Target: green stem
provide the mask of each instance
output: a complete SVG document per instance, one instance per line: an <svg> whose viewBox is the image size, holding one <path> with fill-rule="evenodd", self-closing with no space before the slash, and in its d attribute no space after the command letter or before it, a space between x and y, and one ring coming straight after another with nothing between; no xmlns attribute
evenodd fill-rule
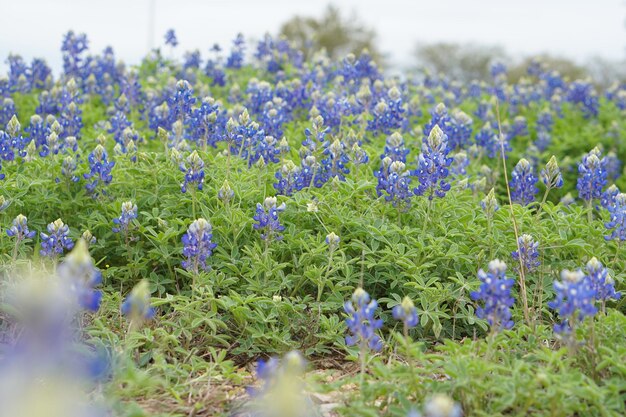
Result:
<svg viewBox="0 0 626 417"><path fill-rule="evenodd" d="M15 263L17 257L19 246L21 239L18 237L17 237L13 252L12 257L12 263Z"/></svg>
<svg viewBox="0 0 626 417"><path fill-rule="evenodd" d="M416 382L415 371L413 364L413 360L411 350L409 334L409 330L408 326L406 322L404 322L403 329L405 344L406 356L407 364L409 368L410 372L410 378L412 382Z"/></svg>
<svg viewBox="0 0 626 417"><path fill-rule="evenodd" d="M326 282L327 281L331 270L333 258L334 248L331 247L329 254L329 258L327 268L324 276L322 280L318 286L317 302L321 302L321 298Z"/></svg>
<svg viewBox="0 0 626 417"><path fill-rule="evenodd" d="M423 234L426 230L427 226L430 221L430 215L433 202L433 199L431 198L429 198L426 213L425 220L423 224L423 227L422 232ZM432 197L432 193L431 196Z"/></svg>
<svg viewBox="0 0 626 417"><path fill-rule="evenodd" d="M513 209L513 205L509 183L506 161L506 156L504 146L504 142L500 140L500 154L504 173L504 177L507 193L511 218L518 252L521 253L521 250L519 242L519 230L516 217ZM520 290L523 306L523 311L525 322L532 327L534 332L534 322L531 321L528 304L528 300L526 288L526 280L525 278L523 260L521 256L519 258L520 283L519 281ZM498 125L498 129L499 137L502 138L502 133L498 101L496 96L496 113Z"/></svg>
<svg viewBox="0 0 626 417"><path fill-rule="evenodd" d="M362 341L360 345L360 351L359 355L360 357L360 387L361 397L364 402L365 396L363 390L365 381L366 359L367 351L367 347L366 342Z"/></svg>
<svg viewBox="0 0 626 417"><path fill-rule="evenodd" d="M265 247L263 255L266 263L267 265L269 258L269 248L271 236L268 232L267 240L266 238L265 243ZM266 267L264 271L263 288L266 288L268 279L267 274L267 270Z"/></svg>
<svg viewBox="0 0 626 417"><path fill-rule="evenodd" d="M547 186L542 200L537 211L536 216L539 217L539 216L542 211L544 205L547 199L549 193L551 189L550 186Z"/></svg>
<svg viewBox="0 0 626 417"><path fill-rule="evenodd" d="M197 218L196 215L196 188L192 189L192 216L194 220Z"/></svg>

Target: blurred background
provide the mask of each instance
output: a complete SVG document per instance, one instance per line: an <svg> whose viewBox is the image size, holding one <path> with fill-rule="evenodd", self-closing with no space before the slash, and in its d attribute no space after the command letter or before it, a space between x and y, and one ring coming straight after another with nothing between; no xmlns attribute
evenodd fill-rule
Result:
<svg viewBox="0 0 626 417"><path fill-rule="evenodd" d="M387 71L392 73L414 68L427 68L432 71L441 71L461 80L483 78L489 62L498 59L507 62L512 78L518 65L520 74L530 58L540 56L554 68L574 79L590 75L600 83L626 78L626 4L624 0L437 0L400 1L396 0L336 0L332 2L293 0L21 0L0 0L0 72L7 72L5 57L10 53L20 53L28 62L34 57L43 57L57 73L61 67L60 47L63 34L70 29L87 34L92 51L100 52L107 46L112 46L118 58L129 64L137 64L150 49L164 46L164 33L171 28L175 30L180 44L174 55L197 49L205 56L215 42L228 51L237 32L242 32L248 41L260 40L265 33L285 35L310 51L324 46L332 57L338 57L367 47Z"/></svg>

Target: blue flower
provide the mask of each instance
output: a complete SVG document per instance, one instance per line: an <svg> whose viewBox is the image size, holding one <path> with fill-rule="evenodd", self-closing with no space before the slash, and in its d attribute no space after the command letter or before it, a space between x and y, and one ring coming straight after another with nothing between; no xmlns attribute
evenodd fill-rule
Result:
<svg viewBox="0 0 626 417"><path fill-rule="evenodd" d="M345 302L344 309L348 316L346 319L346 324L350 333L345 339L348 346L358 345L362 348L367 347L375 351L381 350L383 345L381 338L375 332L382 327L383 323L382 319L376 319L375 315L378 305L376 300L371 300L369 294L361 288L357 288L352 296L352 301Z"/></svg>
<svg viewBox="0 0 626 417"><path fill-rule="evenodd" d="M457 176L466 175L467 173L467 168L469 165L470 161L465 151L459 151L453 155L453 164L451 168L452 173Z"/></svg>
<svg viewBox="0 0 626 417"><path fill-rule="evenodd" d="M408 206L412 195L410 188L411 176L404 163L400 161L393 161L388 156L381 162L381 168L374 174L378 177L377 193L380 197L385 192L385 200L391 202L394 207L401 205Z"/></svg>
<svg viewBox="0 0 626 417"><path fill-rule="evenodd" d="M37 232L33 231L30 231L27 224L27 217L21 214L20 214L12 221L12 227L6 230L7 235L10 237L16 237L18 242L23 240L27 238L33 238Z"/></svg>
<svg viewBox="0 0 626 417"><path fill-rule="evenodd" d="M412 300L407 296L402 300L401 304L396 305L392 310L393 317L397 320L402 321L406 328L411 328L415 327L418 323L418 317L417 310L414 305Z"/></svg>
<svg viewBox="0 0 626 417"><path fill-rule="evenodd" d="M444 103L440 103L430 111L431 116L431 120L424 126L423 131L424 136L429 136L436 125L447 135L453 131L452 121L449 115L446 107Z"/></svg>
<svg viewBox="0 0 626 417"><path fill-rule="evenodd" d="M155 317L155 309L151 306L150 299L151 294L148 282L144 279L137 284L121 305L121 313L128 318L131 323L131 328L136 328L141 326L146 321Z"/></svg>
<svg viewBox="0 0 626 417"><path fill-rule="evenodd" d="M328 245L331 252L335 250L339 246L340 238L340 237L333 232L332 232L327 235L325 239L325 243Z"/></svg>
<svg viewBox="0 0 626 417"><path fill-rule="evenodd" d="M513 121L513 124L510 129L507 133L507 140L510 142L515 138L519 136L524 136L528 135L528 128L526 119L522 116L516 116Z"/></svg>
<svg viewBox="0 0 626 417"><path fill-rule="evenodd" d="M324 119L322 116L318 115L311 120L312 126L311 128L306 128L304 132L305 134L305 140L301 143L304 147L308 148L311 153L315 152L319 143L325 143L325 137L331 129L324 125Z"/></svg>
<svg viewBox="0 0 626 417"><path fill-rule="evenodd" d="M536 184L538 180L532 171L532 167L529 161L523 158L518 163L513 170L511 179L509 183L511 190L511 195L512 201L525 206L534 201L535 196L538 191Z"/></svg>
<svg viewBox="0 0 626 417"><path fill-rule="evenodd" d="M538 132L541 131L547 132L551 132L554 125L554 119L552 114L549 109L545 108L538 115L536 122Z"/></svg>
<svg viewBox="0 0 626 417"><path fill-rule="evenodd" d="M253 136L252 146L249 153L248 160L248 166L252 166L253 164L258 163L262 160L265 163L277 163L280 161L278 155L280 154L280 150L277 146L277 140L272 136L267 136L263 135L264 131L260 130L258 135Z"/></svg>
<svg viewBox="0 0 626 417"><path fill-rule="evenodd" d="M546 150L550 145L552 141L552 139L550 134L551 133L541 130L537 132L537 137L534 144L540 152L542 152Z"/></svg>
<svg viewBox="0 0 626 417"><path fill-rule="evenodd" d="M561 188L563 185L563 180L560 169L555 156L552 156L549 161L546 165L545 169L542 170L540 174L542 181L548 189L557 188Z"/></svg>
<svg viewBox="0 0 626 417"><path fill-rule="evenodd" d="M621 175L622 171L622 165L620 160L614 152L610 151L605 158L606 162L606 167L607 176L613 180L615 180Z"/></svg>
<svg viewBox="0 0 626 417"><path fill-rule="evenodd" d="M473 129L472 125L473 121L467 114L461 111L454 112L450 122L449 145L450 149L463 148L469 146Z"/></svg>
<svg viewBox="0 0 626 417"><path fill-rule="evenodd" d="M614 184L607 188L607 190L602 193L601 198L601 206L611 212L616 203L616 198L620 193L619 188Z"/></svg>
<svg viewBox="0 0 626 417"><path fill-rule="evenodd" d="M387 137L383 155L381 155L381 160L388 156L392 161L400 161L406 164L406 158L409 153L409 149L406 149L404 140L401 134L397 132L395 132Z"/></svg>
<svg viewBox="0 0 626 417"><path fill-rule="evenodd" d="M280 234L285 228L280 222L278 215L281 212L285 210L285 202L278 206L276 197L266 197L263 204L257 202L256 213L252 218L257 222L253 226L255 230L261 230L261 238L268 243L273 240L280 240L284 237Z"/></svg>
<svg viewBox="0 0 626 417"><path fill-rule="evenodd" d="M36 114L31 117L29 126L24 129L26 133L28 133L30 139L35 141L35 144L39 147L43 146L46 140L47 132L47 128L46 124L41 116Z"/></svg>
<svg viewBox="0 0 626 417"><path fill-rule="evenodd" d="M175 90L167 97L167 104L169 108L169 124L165 127L170 128L173 123L178 120L185 122L192 116L192 109L197 100L193 93L193 89L187 80L180 80L176 82Z"/></svg>
<svg viewBox="0 0 626 417"><path fill-rule="evenodd" d="M291 196L298 189L298 180L300 173L300 169L292 160L286 160L280 169L276 172L275 177L278 181L273 185L279 195Z"/></svg>
<svg viewBox="0 0 626 417"><path fill-rule="evenodd" d="M589 278L581 270L573 271L564 270L561 274L561 281L555 280L553 286L556 293L556 298L548 303L549 307L557 311L562 321L554 325L554 330L556 333L569 334L576 323L583 321L585 317L590 317L595 315L597 310L594 304L596 293Z"/></svg>
<svg viewBox="0 0 626 417"><path fill-rule="evenodd" d="M450 183L446 182L449 172L449 166L453 163L453 158L448 157L449 150L446 135L438 125L435 125L426 139L424 138L420 154L418 160L418 168L414 171L414 175L418 177L420 185L414 189L414 193L419 196L426 194L431 201L435 196L441 198L445 196L446 192L450 190Z"/></svg>
<svg viewBox="0 0 626 417"><path fill-rule="evenodd" d="M218 142L222 140L225 130L225 122L221 119L225 118L221 114L221 109L219 104L212 98L205 98L198 109L193 110L190 122L191 131L194 132L192 137L203 149L206 145L216 147Z"/></svg>
<svg viewBox="0 0 626 417"><path fill-rule="evenodd" d="M514 280L506 278L506 264L496 259L490 262L488 266L488 273L481 269L478 271L478 277L481 282L479 291L471 292L470 295L473 300L479 300L484 302L484 306L476 308L476 313L479 318L486 319L493 330L498 331L502 329L508 329L512 327L514 323L511 319L511 313L510 308L514 305L514 300L511 294L511 290L514 284Z"/></svg>
<svg viewBox="0 0 626 417"><path fill-rule="evenodd" d="M209 267L206 263L207 258L211 256L213 250L218 245L212 242L212 226L207 220L200 218L192 223L185 234L182 238L183 248L183 255L187 259L182 261L182 265L186 270L197 274L200 269L207 271Z"/></svg>
<svg viewBox="0 0 626 417"><path fill-rule="evenodd" d="M180 163L180 170L185 173L184 181L181 185L181 192L186 193L190 184L196 186L198 190L202 190L205 176L204 166L204 162L196 151L194 151L186 158L185 162Z"/></svg>
<svg viewBox="0 0 626 417"><path fill-rule="evenodd" d="M367 130L377 133L381 132L387 134L388 134L394 129L400 129L405 121L404 113L406 112L403 103L401 94L397 87L392 87L387 94L387 99L381 99L376 105L373 110L373 119L368 121L367 126Z"/></svg>
<svg viewBox="0 0 626 417"><path fill-rule="evenodd" d="M87 62L83 53L88 49L88 41L85 34L76 34L72 31L70 31L65 34L63 41L61 50L63 55L63 62L64 72L67 77L80 77L83 69Z"/></svg>
<svg viewBox="0 0 626 417"><path fill-rule="evenodd" d="M597 117L599 112L599 100L592 84L589 82L578 80L571 83L567 89L565 97L566 101L579 106L587 118L592 117Z"/></svg>
<svg viewBox="0 0 626 417"><path fill-rule="evenodd" d="M359 143L355 143L352 145L350 158L351 162L358 166L359 165L363 165L369 163L369 157L366 151L362 149Z"/></svg>
<svg viewBox="0 0 626 417"><path fill-rule="evenodd" d="M87 191L95 196L97 196L99 192L99 188L109 184L112 180L111 171L115 164L115 162L109 162L107 153L103 146L99 144L89 155L88 159L90 167L90 172L83 175L85 179L91 179L92 181L87 183L86 186Z"/></svg>
<svg viewBox="0 0 626 417"><path fill-rule="evenodd" d="M61 219L57 219L57 220L47 225L47 233L40 233L41 241L42 239L40 254L47 257L55 258L59 255L63 254L65 250L70 250L74 247L74 243L69 236L69 226L65 224Z"/></svg>
<svg viewBox="0 0 626 417"><path fill-rule="evenodd" d="M502 75L506 75L507 71L507 67L506 66L503 62L499 61L494 61L490 66L490 73L493 78L496 78Z"/></svg>
<svg viewBox="0 0 626 417"><path fill-rule="evenodd" d="M257 417L302 416L311 416L310 410L315 410L316 406L305 393L303 381L303 376L306 366L306 362L300 353L292 350L281 359L273 357L266 361L258 360L256 370L256 377L260 383L258 387L247 387L246 391L252 398L245 408L244 414Z"/></svg>
<svg viewBox="0 0 626 417"><path fill-rule="evenodd" d="M70 290L75 296L80 307L86 310L96 312L99 308L102 297L102 292L94 288L102 283L102 274L95 266L93 260L89 254L87 242L83 239L79 239L75 247L67 256L57 269L58 275L67 282Z"/></svg>
<svg viewBox="0 0 626 417"><path fill-rule="evenodd" d="M495 130L493 128L490 122L486 122L482 128L475 136L476 144L484 148L490 158L500 157L502 153L502 147L504 147L505 154L512 150L509 141L505 135L501 135Z"/></svg>
<svg viewBox="0 0 626 417"><path fill-rule="evenodd" d="M6 97L2 99L2 104L0 107L0 125L4 125L8 123L11 118L16 114L16 109L14 101L10 97Z"/></svg>
<svg viewBox="0 0 626 417"><path fill-rule="evenodd" d="M596 147L583 157L582 162L578 165L579 177L577 183L577 188L579 193L579 197L590 204L593 199L600 198L604 187L607 183L606 160L602 156L600 149Z"/></svg>
<svg viewBox="0 0 626 417"><path fill-rule="evenodd" d="M63 159L61 169L61 173L64 178L69 182L78 182L79 178L76 174L77 165L75 157L68 155ZM59 181L60 181L60 179L56 179Z"/></svg>
<svg viewBox="0 0 626 417"><path fill-rule="evenodd" d="M520 261L520 253L521 255L521 260L523 267L525 273L533 273L540 264L538 259L539 255L538 249L539 243L534 240L531 235L523 234L518 239L519 250L513 251L511 255L515 261Z"/></svg>
<svg viewBox="0 0 626 417"><path fill-rule="evenodd" d="M349 162L349 157L346 151L346 147L344 143L338 139L335 139L332 143L329 141L325 141L324 146L323 154L325 157L321 163L320 180L325 182L333 178L338 177L340 181L345 181L346 176L350 171L346 166Z"/></svg>
<svg viewBox="0 0 626 417"><path fill-rule="evenodd" d="M82 111L79 106L81 100L78 91L78 87L73 77L67 83L61 94L60 101L61 108L58 120L62 127L62 139L71 136L80 137L80 132L83 126L82 117Z"/></svg>
<svg viewBox="0 0 626 417"><path fill-rule="evenodd" d="M226 204L228 204L228 202L234 198L235 194L227 180L225 180L222 186L218 191L218 198Z"/></svg>
<svg viewBox="0 0 626 417"><path fill-rule="evenodd" d="M111 229L115 233L123 232L124 234L128 234L132 221L137 218L137 206L132 201L122 202L121 215L117 218L113 219L113 223L118 226Z"/></svg>
<svg viewBox="0 0 626 417"><path fill-rule="evenodd" d="M233 42L233 46L230 54L227 59L225 66L228 68L238 69L241 68L244 60L244 55L245 43L243 35L239 33Z"/></svg>
<svg viewBox="0 0 626 417"><path fill-rule="evenodd" d="M610 230L612 230L610 235L604 237L607 240L618 240L618 242L626 241L626 193L621 193L616 196L615 197L613 205L609 206L610 222L605 223L605 227Z"/></svg>
<svg viewBox="0 0 626 417"><path fill-rule="evenodd" d="M276 357L272 357L267 360L261 359L257 361L255 370L256 378L262 381L262 386L258 388L249 387L246 391L252 396L258 396L267 393L275 388L283 390L288 387L280 383L288 383L292 384L296 381L292 377L302 373L306 367L306 362L300 353L296 351L291 351L285 355L282 359ZM290 379L288 381L282 380L286 378ZM280 392L275 394L281 394Z"/></svg>
<svg viewBox="0 0 626 417"><path fill-rule="evenodd" d="M592 289L595 291L595 299L599 301L603 304L609 299L619 300L621 297L621 293L615 291L614 281L608 272L608 268L604 267L602 263L594 257L587 262L586 267L587 275L591 284Z"/></svg>
<svg viewBox="0 0 626 417"><path fill-rule="evenodd" d="M494 213L499 210L500 207L497 200L495 196L495 191L493 187L486 196L480 203L481 207L485 213L488 218L492 218Z"/></svg>
<svg viewBox="0 0 626 417"><path fill-rule="evenodd" d="M178 45L178 41L174 29L169 29L165 34L165 43L166 45L170 45L171 47L175 47Z"/></svg>

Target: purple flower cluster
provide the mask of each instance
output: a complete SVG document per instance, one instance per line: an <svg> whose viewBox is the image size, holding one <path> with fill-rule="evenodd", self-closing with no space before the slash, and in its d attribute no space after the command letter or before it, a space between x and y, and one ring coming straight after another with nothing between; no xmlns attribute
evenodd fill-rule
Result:
<svg viewBox="0 0 626 417"><path fill-rule="evenodd" d="M89 155L88 160L90 167L90 172L83 175L86 180L92 180L86 184L86 190L95 197L101 192L105 192L101 189L112 181L112 176L111 171L115 164L113 161L109 162L107 153L103 146L99 144Z"/></svg>
<svg viewBox="0 0 626 417"><path fill-rule="evenodd" d="M166 45L170 45L171 47L175 47L178 45L178 41L174 29L169 29L165 34L165 43Z"/></svg>
<svg viewBox="0 0 626 417"><path fill-rule="evenodd" d="M619 300L621 297L621 293L615 290L615 284L613 279L609 274L608 268L604 267L602 263L594 257L587 262L586 267L587 275L590 281L592 289L595 291L595 299L603 304L610 299Z"/></svg>
<svg viewBox="0 0 626 417"><path fill-rule="evenodd" d="M626 193L620 193L615 196L612 204L608 206L610 221L605 223L605 227L611 231L610 235L605 236L605 240L617 240L619 245L620 242L626 241Z"/></svg>
<svg viewBox="0 0 626 417"><path fill-rule="evenodd" d="M63 254L65 250L71 250L74 246L74 242L69 236L69 226L65 224L61 219L57 219L57 220L47 225L47 233L40 232L41 242L41 247L40 254L43 256L53 258Z"/></svg>
<svg viewBox="0 0 626 417"><path fill-rule="evenodd" d="M554 332L561 334L569 334L576 323L583 321L586 317L590 317L595 315L597 311L594 302L596 294L589 277L580 270L573 271L565 270L561 274L561 281L556 280L553 285L556 295L555 300L548 302L548 306L558 312L561 322L554 325Z"/></svg>
<svg viewBox="0 0 626 417"><path fill-rule="evenodd" d="M376 319L375 316L378 305L377 300L371 300L369 294L361 288L357 288L352 296L352 301L347 301L344 305L344 309L347 314L346 323L350 333L345 339L348 346L359 345L361 349L368 348L378 352L383 346L381 338L375 332L382 327L383 323L382 319Z"/></svg>
<svg viewBox="0 0 626 417"><path fill-rule="evenodd" d="M410 188L411 176L404 163L400 161L392 161L391 157L387 157L381 161L381 168L375 173L378 179L378 183L376 189L379 196L384 195L385 200L391 202L395 208L400 205L409 206L412 195Z"/></svg>
<svg viewBox="0 0 626 417"><path fill-rule="evenodd" d="M402 128L402 125L405 119L404 116L405 110L401 94L399 89L394 87L389 90L387 95L387 99L381 99L376 105L373 110L373 119L368 121L367 130L377 133L380 132L387 134L391 133L392 130Z"/></svg>
<svg viewBox="0 0 626 417"><path fill-rule="evenodd" d="M597 199L601 197L603 188L607 185L606 159L602 157L600 149L596 147L583 157L582 162L578 165L579 178L578 176L577 187L580 198L590 204L593 199Z"/></svg>
<svg viewBox="0 0 626 417"><path fill-rule="evenodd" d="M182 265L186 270L197 274L200 269L208 271L209 267L206 263L207 258L211 256L213 250L218 245L212 241L212 226L207 220L200 218L192 223L185 234L182 238L183 248L183 255L187 258L182 261Z"/></svg>
<svg viewBox="0 0 626 417"><path fill-rule="evenodd" d="M127 201L122 203L121 211L121 215L113 220L113 222L116 226L112 228L113 233L118 233L122 232L123 234L127 235L133 220L137 218L137 205L131 201Z"/></svg>
<svg viewBox="0 0 626 417"><path fill-rule="evenodd" d="M519 237L518 242L519 250L513 251L511 255L515 261L521 261L525 273L533 273L540 264L538 259L539 255L538 249L539 243L535 241L531 235L524 234Z"/></svg>
<svg viewBox="0 0 626 417"><path fill-rule="evenodd" d="M536 184L538 180L534 173L531 165L529 161L525 159L521 159L515 167L512 173L512 176L509 184L511 188L511 195L512 201L525 206L533 202L538 191Z"/></svg>
<svg viewBox="0 0 626 417"><path fill-rule="evenodd" d="M30 231L28 227L27 221L27 217L21 214L19 214L13 221L11 227L5 231L9 237L15 237L18 242L28 238L33 238L37 232L33 231Z"/></svg>
<svg viewBox="0 0 626 417"><path fill-rule="evenodd" d="M57 268L58 275L66 281L71 292L75 294L78 303L80 307L86 310L96 312L99 308L102 297L102 292L94 288L102 283L102 275L99 269L96 268L88 250L88 245L85 240L79 239L74 248Z"/></svg>
<svg viewBox="0 0 626 417"><path fill-rule="evenodd" d="M418 317L417 310L414 305L412 300L407 296L401 302L392 309L392 314L395 319L403 322L403 324L407 329L415 327L418 323Z"/></svg>
<svg viewBox="0 0 626 417"><path fill-rule="evenodd" d="M424 138L420 154L418 160L418 166L414 173L417 177L420 184L414 189L414 193L419 196L426 194L431 201L435 197L441 198L445 196L446 192L450 190L450 183L445 181L449 174L449 168L454 159L448 156L449 150L448 145L447 136L439 126L435 125L429 134L427 138Z"/></svg>
<svg viewBox="0 0 626 417"><path fill-rule="evenodd" d="M262 204L257 202L256 213L253 218L256 222L253 226L255 230L261 231L261 239L268 243L274 240L280 240L284 237L280 234L285 228L280 222L278 214L286 209L285 202L277 206L277 199L274 197L267 197Z"/></svg>
<svg viewBox="0 0 626 417"><path fill-rule="evenodd" d="M181 171L185 174L184 181L181 185L181 189L182 193L186 193L188 189L189 185L195 186L198 190L202 190L205 176L204 166L204 162L196 151L193 151L179 167Z"/></svg>
<svg viewBox="0 0 626 417"><path fill-rule="evenodd" d="M514 300L511 294L511 290L514 284L514 280L506 278L506 264L496 259L489 263L487 272L481 269L478 271L478 277L481 282L479 291L471 292L470 296L474 300L479 300L484 303L484 307L478 307L476 313L479 318L486 319L493 330L497 331L511 328L514 324L511 318L511 308L514 304Z"/></svg>
<svg viewBox="0 0 626 417"><path fill-rule="evenodd" d="M131 327L137 327L147 320L153 319L157 311L151 306L150 297L151 295L149 286L147 280L142 280L137 284L123 302L121 306L121 313L129 319L131 323Z"/></svg>

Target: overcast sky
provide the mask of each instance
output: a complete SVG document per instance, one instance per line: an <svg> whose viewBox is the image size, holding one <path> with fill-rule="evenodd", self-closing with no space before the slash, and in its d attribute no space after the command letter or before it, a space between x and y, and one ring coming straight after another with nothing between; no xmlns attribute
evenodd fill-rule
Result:
<svg viewBox="0 0 626 417"><path fill-rule="evenodd" d="M416 42L448 41L499 44L515 56L546 52L573 58L581 63L595 55L612 60L624 59L626 51L626 0L335 0L334 4L348 15L353 11L357 13L361 21L377 29L380 50L388 54L391 64L405 65L411 62L410 55ZM311 0L26 0L0 0L0 56L3 62L9 52L22 54L29 62L32 57L43 57L56 69L61 67L60 45L63 33L70 29L88 34L91 49L100 52L106 45L111 45L119 58L128 63L137 63L149 48L149 4L155 2L155 46L162 44L164 32L169 28L175 28L180 42L179 51L198 48L205 54L209 47L216 42L228 47L237 32L243 32L247 38L259 38L266 32L275 33L281 23L294 15L321 15L328 2ZM6 65L2 62L0 72L6 72Z"/></svg>

